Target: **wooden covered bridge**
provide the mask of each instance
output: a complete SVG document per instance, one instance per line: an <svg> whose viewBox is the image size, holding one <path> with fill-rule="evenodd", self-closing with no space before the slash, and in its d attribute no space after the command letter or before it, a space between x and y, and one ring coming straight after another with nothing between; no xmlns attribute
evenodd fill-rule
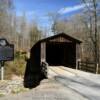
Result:
<svg viewBox="0 0 100 100"><path fill-rule="evenodd" d="M77 63L77 61L80 57L80 45L81 41L74 38L64 33L62 33L46 38L39 41L32 47L30 55L30 59L28 61L26 68L25 77L27 81L27 77L32 80L34 80L37 76L39 79L41 75L42 78L42 74L41 72L42 68L41 66L42 62L47 62L49 66L63 66L67 67L76 68L77 64L76 61ZM30 77L32 78L29 78Z"/></svg>
<svg viewBox="0 0 100 100"><path fill-rule="evenodd" d="M37 42L35 46L33 46L33 48L31 50L31 54L35 54L34 55L33 63L35 59L37 63L40 64L42 63L40 62L46 62L51 66L58 66L62 65L63 66L75 68L76 66L76 62L80 57L80 45L81 41L76 39L72 37L67 35L68 34L63 33L56 35L55 35L41 40Z"/></svg>

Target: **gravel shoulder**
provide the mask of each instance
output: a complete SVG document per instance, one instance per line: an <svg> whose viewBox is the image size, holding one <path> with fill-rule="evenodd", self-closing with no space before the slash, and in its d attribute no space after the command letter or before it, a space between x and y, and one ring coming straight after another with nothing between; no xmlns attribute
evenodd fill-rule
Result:
<svg viewBox="0 0 100 100"><path fill-rule="evenodd" d="M75 92L71 90L71 89L64 86L56 81L54 80L56 79L51 78L49 79L43 80L39 86L27 92L18 94L16 95L11 95L1 98L0 99L1 100L14 100L12 99L17 100L76 100L74 99L79 100L87 100L86 98Z"/></svg>

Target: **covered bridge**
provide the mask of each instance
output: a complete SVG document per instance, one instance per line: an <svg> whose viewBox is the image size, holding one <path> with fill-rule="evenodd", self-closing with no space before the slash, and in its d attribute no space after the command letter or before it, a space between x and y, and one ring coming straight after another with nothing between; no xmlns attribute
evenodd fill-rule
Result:
<svg viewBox="0 0 100 100"><path fill-rule="evenodd" d="M26 71L25 70L24 81L24 86L26 87L30 87L30 88L37 85L40 81L41 80L46 77L45 76L45 75L43 71L41 70L43 69L41 65L42 62L46 62L49 64L47 65L54 66L62 66L76 68L76 62L78 58L79 60L80 56L80 49L79 51L81 41L78 40L64 33L60 33L62 34L59 34L43 39L39 41L32 47L30 55L30 59L27 60Z"/></svg>
<svg viewBox="0 0 100 100"><path fill-rule="evenodd" d="M63 66L75 68L76 66L76 62L78 58L79 60L80 56L80 45L81 41L74 38L64 33L60 33L60 34L55 35L41 40L36 43L31 50L31 57L33 58L33 62L37 64L36 65L40 66L41 64L41 62L46 62L49 64L47 65L54 66L61 66L61 65Z"/></svg>

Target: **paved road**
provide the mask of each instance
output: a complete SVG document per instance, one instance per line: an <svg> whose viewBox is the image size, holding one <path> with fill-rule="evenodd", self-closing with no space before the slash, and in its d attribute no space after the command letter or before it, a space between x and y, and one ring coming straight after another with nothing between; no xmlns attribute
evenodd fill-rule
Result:
<svg viewBox="0 0 100 100"><path fill-rule="evenodd" d="M100 100L100 76L91 74L87 74L87 73L71 69L60 66L61 67L49 67L48 72L49 73L48 75L49 79L43 80L39 86L34 89L31 90L27 92L15 95L11 95L1 98L0 99L1 100Z"/></svg>
<svg viewBox="0 0 100 100"><path fill-rule="evenodd" d="M97 75L89 73L84 72L71 69L63 67L58 67L60 68L56 67L51 67L49 71L49 72L51 71L56 73L54 76L56 81L57 81L62 84L71 89L75 92L88 99L89 100L100 100L100 75Z"/></svg>

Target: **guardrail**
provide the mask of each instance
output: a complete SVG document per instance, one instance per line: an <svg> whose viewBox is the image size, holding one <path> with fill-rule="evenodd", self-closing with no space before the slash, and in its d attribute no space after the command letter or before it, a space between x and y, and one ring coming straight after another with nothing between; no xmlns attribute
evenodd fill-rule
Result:
<svg viewBox="0 0 100 100"><path fill-rule="evenodd" d="M98 67L96 63L94 62L87 62L81 61L79 62L78 63L78 69L81 70L88 72L95 73L97 73L98 69L96 68Z"/></svg>

